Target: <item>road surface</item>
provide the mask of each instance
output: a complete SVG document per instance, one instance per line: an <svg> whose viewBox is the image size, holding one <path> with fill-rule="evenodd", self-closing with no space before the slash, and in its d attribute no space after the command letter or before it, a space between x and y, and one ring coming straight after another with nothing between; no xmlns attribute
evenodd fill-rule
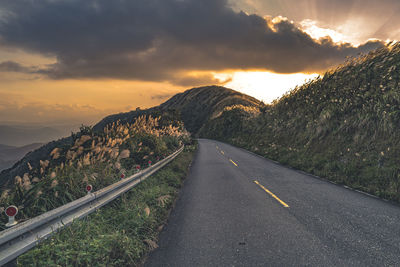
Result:
<svg viewBox="0 0 400 267"><path fill-rule="evenodd" d="M159 248L151 253L145 266L400 266L400 207L364 194L350 190L285 167L236 147L212 140L199 140L199 149L179 198L166 226L160 235Z"/></svg>

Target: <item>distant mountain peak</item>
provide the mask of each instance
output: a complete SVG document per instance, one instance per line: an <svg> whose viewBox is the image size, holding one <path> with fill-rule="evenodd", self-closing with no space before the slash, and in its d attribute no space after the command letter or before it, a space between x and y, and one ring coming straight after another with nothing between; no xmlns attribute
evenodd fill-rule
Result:
<svg viewBox="0 0 400 267"><path fill-rule="evenodd" d="M102 120L97 125L93 126L95 130L100 130L107 124L116 120L127 121L132 121L135 117L146 114L158 113L168 111L173 111L179 113L183 122L184 122L186 129L195 135L199 132L204 123L214 115L222 111L225 107L233 105L254 106L260 105L260 101L252 97L231 89L220 86L213 85L211 86L206 86L189 89L181 93L175 95L165 102L158 106L145 110L137 110L108 116Z"/></svg>

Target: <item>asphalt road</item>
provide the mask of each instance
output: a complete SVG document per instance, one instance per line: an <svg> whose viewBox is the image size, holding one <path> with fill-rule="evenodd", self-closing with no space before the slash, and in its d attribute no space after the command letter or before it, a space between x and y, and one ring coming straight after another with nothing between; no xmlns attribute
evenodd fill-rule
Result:
<svg viewBox="0 0 400 267"><path fill-rule="evenodd" d="M347 189L282 166L238 148L212 140L199 140L199 149L179 198L166 226L160 235L159 248L151 253L145 265L150 266L400 266L400 207L364 194Z"/></svg>

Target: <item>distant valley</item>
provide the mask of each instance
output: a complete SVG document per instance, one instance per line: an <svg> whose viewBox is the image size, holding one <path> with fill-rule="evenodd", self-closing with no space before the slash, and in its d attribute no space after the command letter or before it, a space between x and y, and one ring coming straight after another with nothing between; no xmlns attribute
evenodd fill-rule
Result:
<svg viewBox="0 0 400 267"><path fill-rule="evenodd" d="M58 138L62 137L62 132L54 128L41 126L17 125L0 125L0 143L10 146L23 146L34 143L45 143Z"/></svg>
<svg viewBox="0 0 400 267"><path fill-rule="evenodd" d="M50 126L44 126L46 123L29 123L7 122L0 122L0 172L5 169L12 167L16 162L24 157L27 153L36 149L48 142L59 139L66 136L69 136L72 131L76 131L79 127L79 125L69 124L68 123L50 124Z"/></svg>
<svg viewBox="0 0 400 267"><path fill-rule="evenodd" d="M0 171L11 167L19 160L29 152L34 150L38 148L44 144L41 143L32 143L34 144L24 145L26 146L17 147L6 145L0 144Z"/></svg>

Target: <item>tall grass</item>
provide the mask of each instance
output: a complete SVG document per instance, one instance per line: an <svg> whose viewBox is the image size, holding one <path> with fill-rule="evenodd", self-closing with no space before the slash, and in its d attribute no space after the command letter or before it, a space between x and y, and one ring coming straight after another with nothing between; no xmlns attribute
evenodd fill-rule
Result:
<svg viewBox="0 0 400 267"><path fill-rule="evenodd" d="M46 158L38 159L39 163L37 168L33 168L29 162L29 171L21 176L16 176L12 186L3 190L0 199L0 210L9 205L16 205L19 209L17 220L22 221L60 206L85 195L85 186L91 184L97 190L118 181L123 173L126 176L135 173L137 165L143 168L147 167L149 161L156 162L173 152L183 143L189 141L189 133L181 126L173 126L163 121L161 117L140 116L132 123L122 123L118 121L106 125L102 131L95 132L88 126L81 127L80 132L73 134L74 144L54 148ZM6 216L2 213L0 228L4 228L4 224L7 220Z"/></svg>

